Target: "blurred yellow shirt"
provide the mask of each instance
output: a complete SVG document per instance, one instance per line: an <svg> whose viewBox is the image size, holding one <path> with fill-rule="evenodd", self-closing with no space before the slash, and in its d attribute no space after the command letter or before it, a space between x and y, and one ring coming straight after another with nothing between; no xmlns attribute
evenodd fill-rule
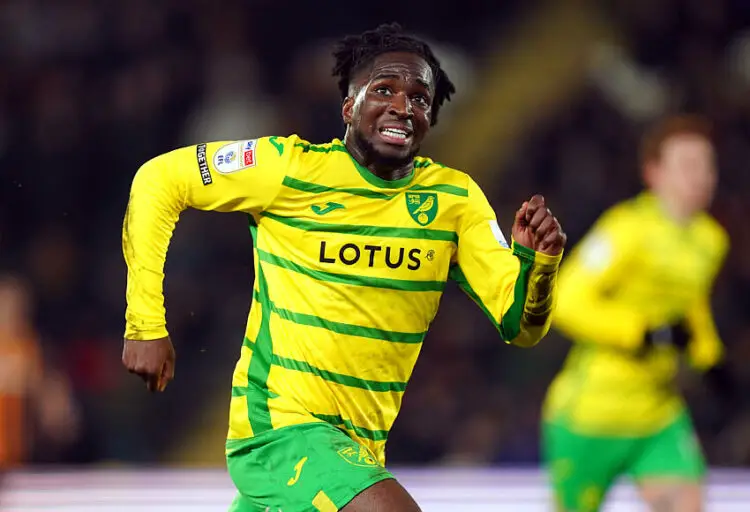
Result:
<svg viewBox="0 0 750 512"><path fill-rule="evenodd" d="M564 424L569 428L582 434L628 436L647 435L659 430L682 412L684 405L675 383L680 354L671 346L646 351L640 351L645 331L686 318L693 334L686 351L689 363L698 370L706 370L719 362L723 355L723 348L716 331L710 308L711 289L728 249L728 237L718 223L706 213L701 213L683 225L670 219L652 193L643 193L635 198L616 205L604 214L560 269L558 304L552 325L575 342L562 369L551 385L544 406L545 420Z"/></svg>

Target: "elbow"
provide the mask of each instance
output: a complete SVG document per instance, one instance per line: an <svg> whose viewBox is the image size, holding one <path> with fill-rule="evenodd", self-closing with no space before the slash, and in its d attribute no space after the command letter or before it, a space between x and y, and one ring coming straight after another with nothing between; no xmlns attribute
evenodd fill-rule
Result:
<svg viewBox="0 0 750 512"><path fill-rule="evenodd" d="M521 328L517 336L509 342L510 344L522 348L531 348L535 346L546 336L550 329L550 319L548 315L543 319L537 319L525 318L522 322Z"/></svg>
<svg viewBox="0 0 750 512"><path fill-rule="evenodd" d="M517 347L524 348L531 348L537 345L541 341L542 337L537 337L531 336L527 333L522 332L514 339L509 343Z"/></svg>

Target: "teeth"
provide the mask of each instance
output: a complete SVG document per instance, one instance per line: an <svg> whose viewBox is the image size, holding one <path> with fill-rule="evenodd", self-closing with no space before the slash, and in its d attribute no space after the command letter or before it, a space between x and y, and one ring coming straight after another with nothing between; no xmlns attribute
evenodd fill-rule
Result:
<svg viewBox="0 0 750 512"><path fill-rule="evenodd" d="M408 135L405 131L397 129L390 128L382 129L382 133L388 135L392 137L403 139L406 139Z"/></svg>

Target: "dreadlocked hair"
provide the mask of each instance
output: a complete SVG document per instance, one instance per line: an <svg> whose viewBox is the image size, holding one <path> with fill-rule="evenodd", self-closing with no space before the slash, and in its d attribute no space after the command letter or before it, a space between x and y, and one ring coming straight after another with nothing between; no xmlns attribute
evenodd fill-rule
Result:
<svg viewBox="0 0 750 512"><path fill-rule="evenodd" d="M455 87L441 66L428 44L404 32L398 23L381 24L376 29L363 32L358 35L349 35L340 40L336 45L333 52L335 63L332 73L334 77L338 77L338 86L343 100L348 96L350 83L354 75L374 60L379 55L390 52L404 52L416 54L424 59L431 68L435 79L435 91L432 108L431 125L436 125L440 108L446 100L450 101L450 97L455 91Z"/></svg>

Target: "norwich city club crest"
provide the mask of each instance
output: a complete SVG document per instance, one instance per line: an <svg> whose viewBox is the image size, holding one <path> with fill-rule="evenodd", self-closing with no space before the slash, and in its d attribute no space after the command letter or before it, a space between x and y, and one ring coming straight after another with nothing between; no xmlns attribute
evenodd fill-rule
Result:
<svg viewBox="0 0 750 512"><path fill-rule="evenodd" d="M372 452L366 447L355 443L354 447L351 446L338 450L338 454L346 461L355 466L364 467L370 467L380 465Z"/></svg>
<svg viewBox="0 0 750 512"><path fill-rule="evenodd" d="M435 219L438 209L438 200L437 193L406 192L406 200L407 208L412 218L420 225L425 226L429 224Z"/></svg>

